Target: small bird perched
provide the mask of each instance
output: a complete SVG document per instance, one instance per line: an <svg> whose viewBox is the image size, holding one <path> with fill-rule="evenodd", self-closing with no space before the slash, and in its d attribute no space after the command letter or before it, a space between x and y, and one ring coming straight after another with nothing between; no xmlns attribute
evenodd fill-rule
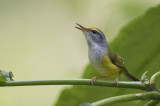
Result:
<svg viewBox="0 0 160 106"><path fill-rule="evenodd" d="M78 25L77 29L81 30L85 36L86 40L87 40L88 48L88 56L91 64L93 64L100 74L104 75L102 76L94 76L92 79L92 85L96 80L98 78L106 78L114 76L116 76L115 82L118 86L118 79L120 75L120 74L124 74L127 78L133 81L139 81L139 79L138 79L129 73L125 67L124 64L123 58L122 58L114 53L109 47L109 46L105 38L105 36L102 31L97 28L93 27L87 27L89 28L84 27L81 25L77 23L76 24Z"/></svg>

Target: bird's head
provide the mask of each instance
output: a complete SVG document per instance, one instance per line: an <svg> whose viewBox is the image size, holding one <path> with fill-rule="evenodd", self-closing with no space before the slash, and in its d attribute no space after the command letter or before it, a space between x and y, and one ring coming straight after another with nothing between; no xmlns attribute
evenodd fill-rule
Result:
<svg viewBox="0 0 160 106"><path fill-rule="evenodd" d="M102 31L97 28L93 27L87 27L87 28L77 23L75 23L79 26L78 27L76 26L77 29L81 30L84 34L88 44L89 48L97 46L100 47L108 47L108 44L105 38L105 36Z"/></svg>

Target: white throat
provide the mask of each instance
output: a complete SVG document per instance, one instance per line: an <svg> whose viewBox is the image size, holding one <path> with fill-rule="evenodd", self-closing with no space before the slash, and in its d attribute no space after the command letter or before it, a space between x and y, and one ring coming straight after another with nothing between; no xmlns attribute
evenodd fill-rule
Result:
<svg viewBox="0 0 160 106"><path fill-rule="evenodd" d="M106 56L107 51L107 47L102 47L97 45L93 45L95 46L90 47L88 52L88 56L91 63L96 66L97 65L98 65L101 60L104 56L105 54Z"/></svg>
<svg viewBox="0 0 160 106"><path fill-rule="evenodd" d="M105 71L99 66L101 65L99 65L102 59L107 53L108 49L107 51L107 47L94 46L94 47L89 48L88 55L90 63L94 65L102 74L105 74Z"/></svg>

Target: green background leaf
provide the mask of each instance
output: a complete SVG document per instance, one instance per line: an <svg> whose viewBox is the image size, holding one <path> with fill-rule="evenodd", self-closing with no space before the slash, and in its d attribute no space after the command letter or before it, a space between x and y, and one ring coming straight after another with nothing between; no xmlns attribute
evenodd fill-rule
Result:
<svg viewBox="0 0 160 106"><path fill-rule="evenodd" d="M125 64L130 73L131 73L139 78L140 78L142 74L146 71L148 71L147 77L148 75L149 79L153 74L160 70L160 19L160 6L155 7L157 8L153 8L146 12L146 14L132 21L121 30L117 38L116 38L110 43L110 47L113 51L125 59ZM142 92L139 90L130 89L116 88L103 87L91 86L72 86L74 87L64 89L60 95L58 100L55 104L55 106L66 106L64 105L72 106L76 106L83 103L91 103L105 98L124 94L138 92ZM91 65L88 65L86 69L82 78L91 78L95 75L99 75ZM141 106L147 101L135 101L130 103L130 106L135 106L133 105L137 104ZM121 75L120 80L128 80L123 76ZM117 106L123 106L129 103L121 103ZM114 78L107 78L109 79L104 79L107 80L114 80Z"/></svg>

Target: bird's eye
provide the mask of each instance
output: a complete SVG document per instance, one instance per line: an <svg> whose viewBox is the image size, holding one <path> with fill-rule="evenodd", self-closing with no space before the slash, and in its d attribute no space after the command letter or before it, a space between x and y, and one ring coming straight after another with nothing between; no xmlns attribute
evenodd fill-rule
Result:
<svg viewBox="0 0 160 106"><path fill-rule="evenodd" d="M91 30L92 33L95 34L98 32L95 30Z"/></svg>
<svg viewBox="0 0 160 106"><path fill-rule="evenodd" d="M103 39L103 36L101 35L98 36L100 37L98 38Z"/></svg>

